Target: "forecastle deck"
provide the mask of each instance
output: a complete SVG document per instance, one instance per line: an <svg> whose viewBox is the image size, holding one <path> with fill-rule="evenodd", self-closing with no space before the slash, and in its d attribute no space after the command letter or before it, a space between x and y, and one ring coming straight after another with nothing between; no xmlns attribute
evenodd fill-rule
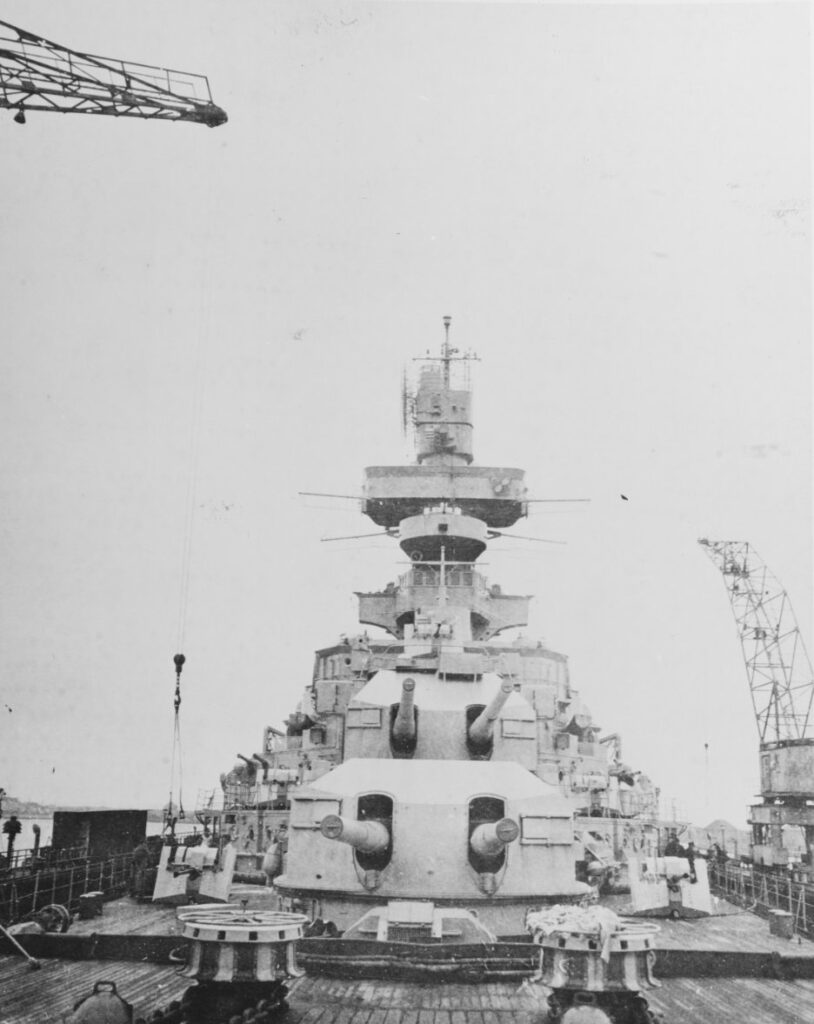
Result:
<svg viewBox="0 0 814 1024"><path fill-rule="evenodd" d="M715 916L690 922L660 922L655 973L662 987L644 993L652 1009L663 1012L666 1024L705 1024L709 1021L767 1024L797 1024L814 1019L814 943L804 939L786 940L770 934L767 921L720 901ZM105 905L102 919L77 922L66 936L23 937L24 946L41 961L41 970L33 970L5 944L0 962L0 1020L5 1024L38 1024L61 1021L78 1000L89 994L96 980L114 981L121 996L134 1005L136 1016L146 1018L180 998L189 984L167 960L167 952L180 944L174 911L125 899ZM310 974L294 984L284 1024L529 1024L540 1021L548 991L528 979L536 963L534 949L511 943L511 961L527 956L525 970L513 970L507 980L472 983L434 978L430 972L421 980L401 980L386 968L377 979L353 978L351 965L336 978ZM268 901L272 891L238 887L231 896L237 901L246 897L259 907ZM310 939L301 944L300 960L306 964L329 940ZM82 953L92 959L70 959ZM119 955L129 949L130 960Z"/></svg>

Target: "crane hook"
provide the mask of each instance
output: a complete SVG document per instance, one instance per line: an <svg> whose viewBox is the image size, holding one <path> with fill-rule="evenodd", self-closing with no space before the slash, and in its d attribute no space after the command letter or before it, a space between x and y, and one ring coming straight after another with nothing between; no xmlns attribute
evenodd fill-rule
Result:
<svg viewBox="0 0 814 1024"><path fill-rule="evenodd" d="M176 684L174 702L175 711L178 712L181 703L180 684L180 676L186 659L183 654L175 654L174 659L176 678Z"/></svg>

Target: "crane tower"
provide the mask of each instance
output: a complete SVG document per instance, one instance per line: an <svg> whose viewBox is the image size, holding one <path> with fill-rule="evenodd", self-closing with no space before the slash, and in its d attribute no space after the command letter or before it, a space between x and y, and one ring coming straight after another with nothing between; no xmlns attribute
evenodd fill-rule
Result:
<svg viewBox="0 0 814 1024"><path fill-rule="evenodd" d="M776 578L748 542L698 540L724 577L741 644L759 736L761 789L762 804L751 806L754 862L777 867L788 863L788 851L783 842L784 827L798 827L804 830L807 866L814 866L814 737L812 727L812 706L814 702L814 673L788 595Z"/></svg>

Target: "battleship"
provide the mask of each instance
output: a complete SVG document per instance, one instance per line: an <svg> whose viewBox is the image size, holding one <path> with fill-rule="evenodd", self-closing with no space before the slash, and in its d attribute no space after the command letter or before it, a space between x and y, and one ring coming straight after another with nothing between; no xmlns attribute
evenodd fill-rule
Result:
<svg viewBox="0 0 814 1024"><path fill-rule="evenodd" d="M570 679L567 656L516 633L528 625L530 596L509 594L482 574L477 563L491 541L511 534L531 504L523 469L474 463L469 354L452 347L447 317L440 354L419 359L415 384L402 391L403 416L416 444L413 464L366 468L360 510L401 549L405 571L378 590L357 593L360 631L316 650L313 678L282 728L265 726L257 752L242 753L195 811L200 831L191 843L170 834L149 871L150 849L135 856L128 897L104 902L102 891L82 892L79 919L57 930L38 921L5 939L0 967L0 1019L16 1024L47 1020L211 1024L275 1020L355 1024L508 1024L508 1020L647 1024L717 1020L802 1021L814 1012L814 944L787 931L789 913L768 922L727 900L710 895L706 862L677 847L658 811L658 789L644 772L625 763L620 732L603 733ZM740 866L726 877L748 892ZM184 657L174 658L179 682ZM658 925L638 915L656 912Z"/></svg>
<svg viewBox="0 0 814 1024"><path fill-rule="evenodd" d="M517 633L528 625L530 596L506 593L479 570L478 561L490 542L505 535L528 514L530 500L523 469L474 463L470 354L451 347L449 316L439 356L419 359L414 387L405 382L402 395L403 421L416 446L412 465L367 467L360 510L400 547L406 570L379 590L357 593L360 631L316 651L313 679L282 729L265 728L260 752L245 755L222 779L221 827L233 836L243 870L269 868L280 896L343 932L372 907L420 898L430 910L466 904L497 936L522 934L528 906L582 899L611 880L628 854L655 855L660 837L657 789L646 774L623 763L620 733L603 735L570 678L567 656Z"/></svg>

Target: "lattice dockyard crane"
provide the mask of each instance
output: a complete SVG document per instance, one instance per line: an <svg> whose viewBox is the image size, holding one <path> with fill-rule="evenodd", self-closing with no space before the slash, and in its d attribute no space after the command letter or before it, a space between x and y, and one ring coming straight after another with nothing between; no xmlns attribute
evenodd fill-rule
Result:
<svg viewBox="0 0 814 1024"><path fill-rule="evenodd" d="M16 109L15 122L25 124L26 112L33 110L134 117L149 119L192 122L214 127L227 122L226 112L212 102L208 81L205 76L80 53L0 20L0 108Z"/></svg>
<svg viewBox="0 0 814 1024"><path fill-rule="evenodd" d="M761 789L762 803L751 807L753 861L772 867L788 864L788 851L783 842L783 830L787 825L804 829L807 867L814 867L814 731L812 727L812 708L814 704L814 675L787 592L747 542L698 540L723 575L739 633L760 740Z"/></svg>

